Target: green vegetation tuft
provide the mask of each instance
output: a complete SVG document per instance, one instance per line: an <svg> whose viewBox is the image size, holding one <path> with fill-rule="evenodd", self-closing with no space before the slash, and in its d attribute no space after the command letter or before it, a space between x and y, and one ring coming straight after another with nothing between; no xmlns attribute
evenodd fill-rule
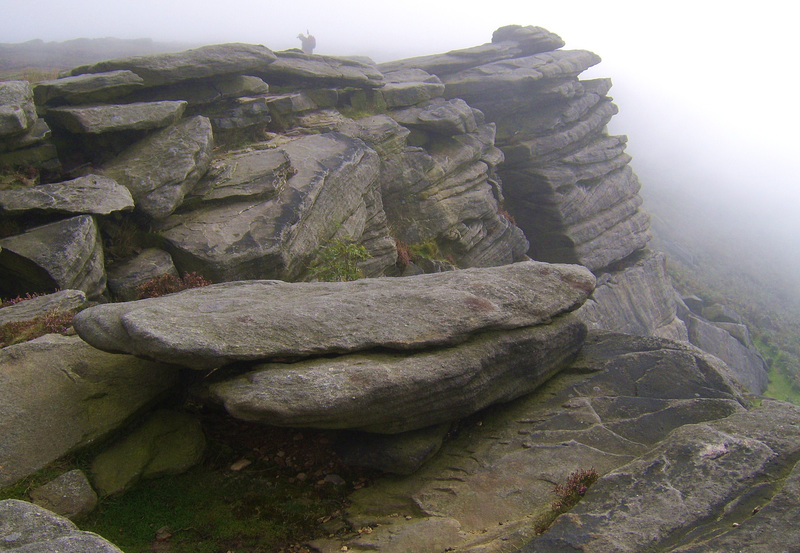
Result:
<svg viewBox="0 0 800 553"><path fill-rule="evenodd" d="M571 473L563 485L557 483L553 490L557 498L551 505L550 510L539 517L535 524L535 530L537 534L542 534L551 526L557 517L573 508L583 497L590 487L599 479L599 475L593 467L589 469L583 469Z"/></svg>
<svg viewBox="0 0 800 553"><path fill-rule="evenodd" d="M310 274L315 280L332 282L351 281L360 279L365 277L358 264L370 258L369 254L364 246L356 244L348 236L343 239L334 239L319 250L317 257L310 267Z"/></svg>

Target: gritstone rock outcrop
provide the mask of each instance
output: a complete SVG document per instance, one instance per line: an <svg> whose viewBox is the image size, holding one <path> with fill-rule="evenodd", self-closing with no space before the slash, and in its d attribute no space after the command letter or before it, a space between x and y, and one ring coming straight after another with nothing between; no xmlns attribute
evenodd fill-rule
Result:
<svg viewBox="0 0 800 553"><path fill-rule="evenodd" d="M725 308L675 296L662 254L647 249L649 224L622 136L609 136L605 127L615 112L608 79L580 80L580 73L601 61L593 52L564 50L560 37L538 27L507 26L497 30L488 45L382 64L236 44L210 46L179 53L120 59L74 69L65 77L31 86L23 82L0 83L0 165L13 167L0 180L0 296L61 291L0 309L0 325L100 301L74 317L78 337L48 336L0 351L0 486L11 484L69 452L109 435L168 391L191 380L178 366L206 372L203 384L192 388L193 400L220 403L235 417L267 424L339 430L339 451L352 462L409 476L383 479L353 495L344 516L350 527L373 530L315 541L318 551L430 552L551 551L729 550L747 542L774 552L797 542L796 460L800 458L799 409L781 402L748 400L767 386L765 367L740 320ZM196 421L161 410L135 435L127 435L95 457L93 480L102 493L118 493L146 472L142 465L165 466L160 422L182 422L174 432L193 435L176 466L187 467L199 458L203 440ZM579 506L539 537L535 521L550 510L553 486L577 470L591 467L601 476ZM330 247L344 244L366 250L355 271L369 278L353 282L312 282ZM153 278L178 278L191 272L217 284L139 301L140 286ZM36 509L36 519L51 521L20 545L91 539ZM34 512L25 502L1 502L0 536L28 536L7 520ZM132 451L147 452L116 476L113 469ZM728 364L686 343L690 339Z"/></svg>

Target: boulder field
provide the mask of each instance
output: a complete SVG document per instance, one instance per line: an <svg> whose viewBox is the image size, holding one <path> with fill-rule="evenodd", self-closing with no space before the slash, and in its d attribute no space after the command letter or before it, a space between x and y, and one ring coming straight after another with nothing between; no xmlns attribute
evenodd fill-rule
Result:
<svg viewBox="0 0 800 553"><path fill-rule="evenodd" d="M757 396L767 388L766 368L739 316L723 306L677 296L668 278L665 255L648 249L649 225L623 136L610 136L605 127L616 112L608 79L580 80L580 73L601 61L590 51L565 49L560 37L540 27L509 25L481 46L382 64L243 44L213 45L183 52L111 60L75 68L48 82L0 82L0 297L37 296L0 307L0 329L63 312L74 312L73 331L0 348L0 487L10 486L65 455L91 446L94 459L87 474L70 471L28 497L72 517L75 502L53 500L53 490L81 487L84 507L146 479L185 470L202 458L205 442L198 421L163 400L185 395L248 422L336 431L338 452L348 463L386 471L372 486L353 493L342 516L348 529L309 544L316 551L438 552L789 551L798 542L796 462L800 457L800 408ZM27 551L118 551L114 546L35 505L0 500L0 549ZM590 469L599 477L577 506L545 530L540 524L552 510L553 488L577 471ZM142 285L179 278L205 285L158 297L144 297ZM319 267L344 262L359 281L321 283Z"/></svg>

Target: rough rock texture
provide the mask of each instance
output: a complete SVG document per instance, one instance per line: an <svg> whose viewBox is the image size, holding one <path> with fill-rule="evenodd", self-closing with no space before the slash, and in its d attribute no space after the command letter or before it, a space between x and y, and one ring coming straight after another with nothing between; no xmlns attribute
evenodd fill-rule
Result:
<svg viewBox="0 0 800 553"><path fill-rule="evenodd" d="M69 520L43 508L23 501L10 499L0 501L0 550L22 553L123 553L116 546L94 533L81 531Z"/></svg>
<svg viewBox="0 0 800 553"><path fill-rule="evenodd" d="M283 186L281 163L276 166L273 154L253 154L231 162L238 165L232 170L231 181L213 181L209 193L212 198L228 196L231 201L217 205L203 205L189 212L176 214L163 223L160 233L177 263L187 271L197 271L216 282L232 280L267 278L295 279L305 271L315 252L334 236L338 226L346 226L345 221L358 211L366 214L365 197L374 186L378 173L378 155L361 141L334 132L291 141L278 149L290 160L294 174ZM237 195L261 193L268 196L273 185L277 193L274 198L250 199ZM364 228L362 219L360 228L353 228L350 235L357 239Z"/></svg>
<svg viewBox="0 0 800 553"><path fill-rule="evenodd" d="M22 134L29 130L38 121L31 87L27 81L6 81L0 83L0 139Z"/></svg>
<svg viewBox="0 0 800 553"><path fill-rule="evenodd" d="M607 95L611 85L609 79L579 80L579 73L600 61L595 54L585 51L558 50L564 44L559 37L540 28L512 25L497 30L490 44L440 55L396 61L379 66L384 72L420 69L437 76L445 85L445 98L459 98L483 112L485 119L497 125L496 145L504 152L505 161L497 170L507 208L531 244L527 253L536 260L582 264L595 272L599 284L594 300L583 310L591 327L686 339L684 324L676 318L671 286L659 262L641 262L641 253L649 238L649 216L640 209L639 181L628 165L630 158L625 152L626 136L609 136L604 128L618 110Z"/></svg>
<svg viewBox="0 0 800 553"><path fill-rule="evenodd" d="M58 79L38 82L33 89L34 98L37 105L83 104L95 102L103 102L129 93L144 86L143 79L131 71L125 70L117 70L104 73L97 73L65 77Z"/></svg>
<svg viewBox="0 0 800 553"><path fill-rule="evenodd" d="M54 293L36 297L0 308L0 326L12 322L27 321L51 312L64 312L76 310L88 306L86 294L79 290L64 290Z"/></svg>
<svg viewBox="0 0 800 553"><path fill-rule="evenodd" d="M603 273L599 276L597 286L591 298L579 309L578 314L590 329L601 329L629 334L645 336L652 335L679 341L688 341L686 326L680 319L676 319L676 304L670 280L666 270L666 259L663 254L656 252L645 252L642 257L621 270Z"/></svg>
<svg viewBox="0 0 800 553"><path fill-rule="evenodd" d="M162 219L171 214L181 203L186 194L206 172L210 164L213 138L210 122L204 117L199 116L185 119L174 125L160 131L131 146L117 157L103 166L102 173L128 188L135 202L136 209L155 219Z"/></svg>
<svg viewBox="0 0 800 553"><path fill-rule="evenodd" d="M57 126L76 134L96 134L136 130L147 130L165 127L175 123L183 114L188 104L183 101L163 101L159 102L136 103L117 105L71 106L52 108L47 110L46 119L51 126Z"/></svg>
<svg viewBox="0 0 800 553"><path fill-rule="evenodd" d="M551 489L576 470L594 467L602 477L595 487L634 466L645 467L644 459L658 460L657 453L672 449L680 451L681 434L704 425L716 425L721 429L702 445L711 451L725 439L719 432L731 435L730 448L748 441L731 433L738 420L759 417L764 410L747 411L738 386L725 364L693 347L660 339L600 333L590 336L575 362L538 390L508 405L496 406L462 421L460 434L443 445L439 453L413 475L402 478L385 478L351 495L346 519L355 528L372 527L372 532L313 542L319 551L373 551L407 553L446 550L477 552L517 551L534 537L535 518L547 511L555 498ZM624 516L628 505L632 510L650 500L667 504L673 500L667 484L661 493L631 488L628 480L597 494L593 487L575 510L586 508L587 520L604 521L608 512ZM662 512L657 506L647 513L637 511L646 519L639 531L632 516L628 527L605 526L596 533L585 532L574 524L572 549L551 549L555 551L581 551L581 540L647 535ZM682 481L694 480L707 489L750 486L752 481L739 479L726 472L681 478L681 471L674 467L666 469ZM767 475L764 466L750 465L745 456L736 460L743 473ZM786 423L791 425L798 408L777 402L776 410L791 416ZM725 500L714 504L715 513L723 513ZM544 541L568 514L539 539ZM641 485L650 478L640 472ZM597 497L594 511L588 508ZM663 473L656 470L656 481ZM663 462L655 467L670 467Z"/></svg>
<svg viewBox="0 0 800 553"><path fill-rule="evenodd" d="M102 73L119 70L129 70L142 78L146 86L165 85L193 79L199 79L234 74L256 74L277 59L274 54L265 46L233 43L207 46L181 52L123 58L101 62L93 65L77 67L71 70L72 76L90 73Z"/></svg>
<svg viewBox="0 0 800 553"><path fill-rule="evenodd" d="M155 248L149 248L134 257L107 267L108 281L108 287L114 297L121 301L129 301L138 299L138 287L152 280L165 275L179 276L170 255L165 251Z"/></svg>
<svg viewBox="0 0 800 553"><path fill-rule="evenodd" d="M33 341L0 349L0 439L0 487L10 485L69 452L93 442L108 434L178 381L176 368L125 356L113 355L98 351L76 337L46 335Z"/></svg>
<svg viewBox="0 0 800 553"><path fill-rule="evenodd" d="M93 217L86 214L31 229L22 234L0 239L0 265L3 269L3 274L0 278L0 295L12 297L30 291L39 292L57 289L74 289L84 291L89 298L96 298L105 291L104 256L98 228Z"/></svg>
<svg viewBox="0 0 800 553"><path fill-rule="evenodd" d="M333 86L367 88L375 88L383 85L383 75L374 66L359 62L351 59L317 55L310 55L287 51L276 53L277 59L272 63L260 67L254 72L248 73L263 78L266 82L281 85L287 84L298 85L310 85L314 87Z"/></svg>
<svg viewBox="0 0 800 553"><path fill-rule="evenodd" d="M274 280L226 283L189 290L169 296L119 304L100 305L83 311L74 318L75 329L86 341L101 349L126 352L181 364L193 368L210 368L235 361L268 359L272 357L319 355L357 351L377 347L406 350L461 343L476 332L515 329L549 322L555 316L576 309L592 291L595 278L582 267L525 262L499 267L458 271L405 278L366 279L352 282L286 283Z"/></svg>
<svg viewBox="0 0 800 553"><path fill-rule="evenodd" d="M67 472L47 483L31 491L31 498L35 504L48 510L72 520L77 520L93 511L97 504L98 499L97 495L89 483L83 471L76 469Z"/></svg>
<svg viewBox="0 0 800 553"><path fill-rule="evenodd" d="M211 386L211 393L224 403L227 410L237 418L281 426L358 429L376 433L399 433L456 420L492 404L509 401L534 390L559 370L577 353L585 336L585 328L575 317L558 317L550 324L496 333L484 332L454 347L430 349L417 353L364 353L317 359L286 365L272 363L255 367L254 371L237 378Z"/></svg>
<svg viewBox="0 0 800 553"><path fill-rule="evenodd" d="M111 178L95 175L87 175L71 180L57 183L45 184L28 188L0 190L0 210L6 213L16 215L31 211L41 211L72 214L86 214L105 215L118 211L133 210L134 202L128 189L118 184Z"/></svg>
<svg viewBox="0 0 800 553"><path fill-rule="evenodd" d="M94 459L91 466L92 480L98 492L103 496L119 493L140 480L170 474L180 474L195 465L201 460L205 447L205 439L199 421L191 416L180 412L161 410L153 414L139 427L106 449Z"/></svg>
<svg viewBox="0 0 800 553"><path fill-rule="evenodd" d="M794 463L786 466L786 459L797 459L800 454L800 409L781 402L766 400L762 406L715 421L688 425L678 429L666 441L631 463L619 468L602 478L573 511L559 519L547 533L521 550L530 552L591 551L641 551L646 548L668 551L731 551L744 546L753 551L789 551L796 546L796 528L788 529L788 520L796 520L797 497L789 498L796 474ZM773 513L759 516L764 508Z"/></svg>

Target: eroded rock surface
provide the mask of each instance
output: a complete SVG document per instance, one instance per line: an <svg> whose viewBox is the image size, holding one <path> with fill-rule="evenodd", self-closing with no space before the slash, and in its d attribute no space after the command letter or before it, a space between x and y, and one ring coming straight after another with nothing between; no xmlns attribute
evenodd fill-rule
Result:
<svg viewBox="0 0 800 553"><path fill-rule="evenodd" d="M168 296L118 304L100 305L80 312L73 322L79 334L92 345L110 351L122 351L197 368L210 368L237 361L351 352L378 347L405 350L460 343L474 333L546 324L557 315L576 309L592 291L595 278L584 268L525 262L495 268L475 269L405 278L386 278L337 283L288 283L277 281L232 282L195 289Z"/></svg>

